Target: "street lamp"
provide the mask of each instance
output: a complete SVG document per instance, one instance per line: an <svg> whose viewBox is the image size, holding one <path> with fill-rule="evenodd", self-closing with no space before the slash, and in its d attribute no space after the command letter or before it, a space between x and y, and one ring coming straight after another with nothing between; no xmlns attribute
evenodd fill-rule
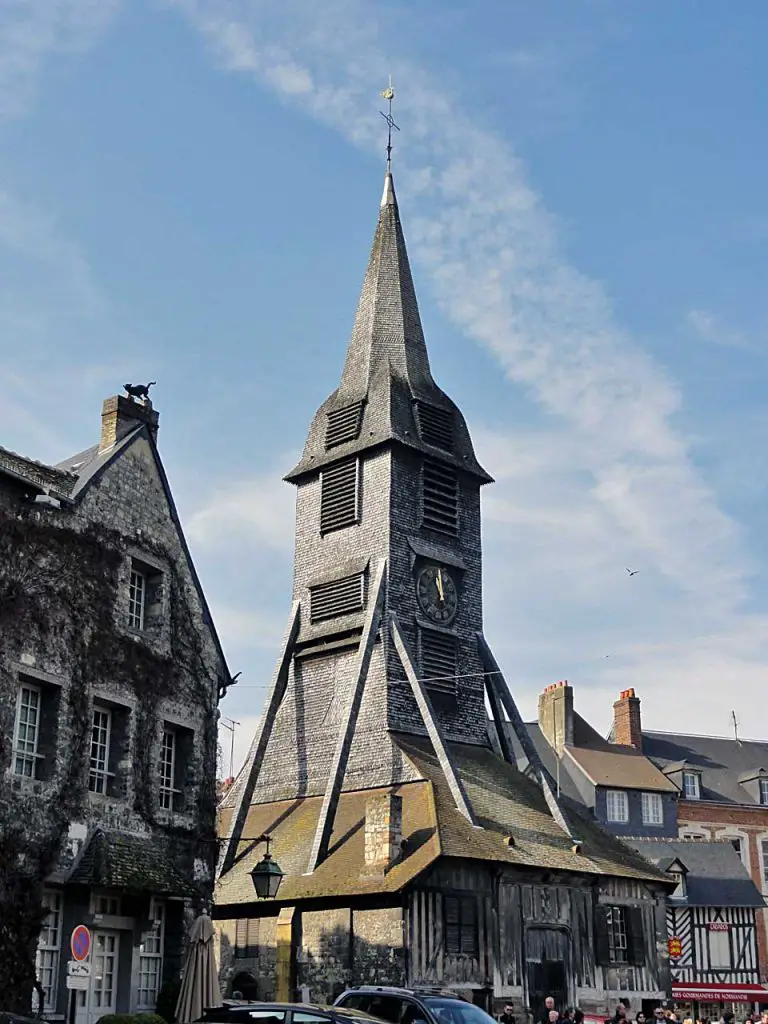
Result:
<svg viewBox="0 0 768 1024"><path fill-rule="evenodd" d="M272 860L269 850L271 837L263 835L252 841L266 843L267 849L261 861L257 863L250 873L256 894L259 899L275 898L283 879L284 873L277 862Z"/></svg>

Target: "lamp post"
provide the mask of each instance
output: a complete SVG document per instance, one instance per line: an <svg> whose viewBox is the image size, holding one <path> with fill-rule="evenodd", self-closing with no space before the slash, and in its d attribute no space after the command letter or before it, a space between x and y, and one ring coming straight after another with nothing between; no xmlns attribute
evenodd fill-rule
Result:
<svg viewBox="0 0 768 1024"><path fill-rule="evenodd" d="M259 899L268 899L276 896L284 875L278 863L272 859L269 850L269 845L272 838L266 834L253 841L266 843L267 848L263 858L255 866L250 873L256 894Z"/></svg>

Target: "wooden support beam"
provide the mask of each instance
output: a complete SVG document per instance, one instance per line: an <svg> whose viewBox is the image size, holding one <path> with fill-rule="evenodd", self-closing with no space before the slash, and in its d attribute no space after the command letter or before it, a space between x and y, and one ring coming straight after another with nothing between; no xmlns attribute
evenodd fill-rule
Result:
<svg viewBox="0 0 768 1024"><path fill-rule="evenodd" d="M241 791L227 839L222 849L218 874L223 874L231 868L234 862L249 810L264 755L273 729L277 714L287 688L291 660L300 624L300 602L293 603L267 699L243 770L247 772L246 782Z"/></svg>
<svg viewBox="0 0 768 1024"><path fill-rule="evenodd" d="M289 1003L293 1001L295 988L296 942L296 925L299 915L297 907L281 907L278 916L276 926L276 959L275 982L275 999L280 1002Z"/></svg>
<svg viewBox="0 0 768 1024"><path fill-rule="evenodd" d="M386 559L379 561L371 591L370 604L359 646L355 675L344 712L317 825L306 873L311 874L327 855L357 719L372 652L383 613L386 567Z"/></svg>
<svg viewBox="0 0 768 1024"><path fill-rule="evenodd" d="M502 755L505 761L517 767L517 763L512 745L507 734L501 701L496 688L490 681L490 676L485 675L485 691L487 695Z"/></svg>
<svg viewBox="0 0 768 1024"><path fill-rule="evenodd" d="M566 835L574 846L580 845L580 840L574 836L554 791L551 780L540 759L497 662L483 634L478 631L477 638L479 651L486 674L486 686L495 688L497 697L504 709L525 754L536 775L544 794L549 811L554 820Z"/></svg>
<svg viewBox="0 0 768 1024"><path fill-rule="evenodd" d="M474 825L478 827L470 802L455 764L447 747L430 699L415 670L413 660L395 614L390 613L390 628L394 643L409 682L417 704L439 762L447 781L458 810Z"/></svg>

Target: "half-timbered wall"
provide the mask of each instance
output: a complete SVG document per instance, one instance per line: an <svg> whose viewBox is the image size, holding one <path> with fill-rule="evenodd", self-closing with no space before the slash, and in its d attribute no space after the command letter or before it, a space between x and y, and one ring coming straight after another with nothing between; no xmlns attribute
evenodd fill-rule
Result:
<svg viewBox="0 0 768 1024"><path fill-rule="evenodd" d="M641 883L604 879L600 885L576 882L565 876L536 884L524 880L512 870L499 875L476 863L455 861L441 863L407 899L405 924L408 953L408 983L488 990L496 1001L509 1000L524 1008L542 997L535 987L557 987L562 1001L600 1012L631 992L639 999L660 999L668 995L669 979L660 950L666 948L665 895ZM601 962L596 924L600 908L619 906L637 922L634 964ZM555 963L563 963L562 985L551 969ZM476 938L459 933L476 922ZM457 910L474 900L474 909Z"/></svg>
<svg viewBox="0 0 768 1024"><path fill-rule="evenodd" d="M730 984L759 982L756 911L752 908L670 907L667 912L667 924L670 940L676 939L680 941L681 955L670 959L671 974L673 982L698 982Z"/></svg>

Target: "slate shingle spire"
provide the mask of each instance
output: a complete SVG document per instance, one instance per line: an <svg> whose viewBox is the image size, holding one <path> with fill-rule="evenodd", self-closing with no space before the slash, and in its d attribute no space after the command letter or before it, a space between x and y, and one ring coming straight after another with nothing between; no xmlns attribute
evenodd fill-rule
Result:
<svg viewBox="0 0 768 1024"><path fill-rule="evenodd" d="M432 376L391 172L387 170L376 230L339 387L319 409L313 420L300 462L285 478L294 482L330 462L389 441L395 441L453 463L485 482L492 480L477 461L466 424L458 408L436 384ZM435 409L450 428L451 444L436 449L420 426L418 405ZM354 427L344 442L328 445L328 426L334 417L355 419L355 406L361 403Z"/></svg>

